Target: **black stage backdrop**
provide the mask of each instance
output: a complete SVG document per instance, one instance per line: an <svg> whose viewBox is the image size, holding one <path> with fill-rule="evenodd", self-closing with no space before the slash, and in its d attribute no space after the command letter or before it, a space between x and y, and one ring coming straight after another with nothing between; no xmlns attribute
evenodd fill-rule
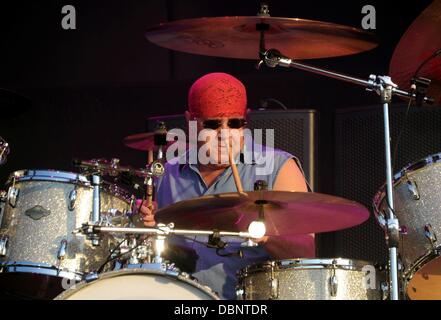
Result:
<svg viewBox="0 0 441 320"><path fill-rule="evenodd" d="M276 98L292 109L315 109L319 111L318 191L336 195L334 122L335 110L376 104L379 98L361 88L296 70L272 69L255 70L255 61L198 56L171 51L151 44L144 37L144 30L161 22L191 18L240 15L247 16L255 15L259 8L259 1L133 1L1 1L0 9L0 88L13 90L27 97L29 104L8 100L0 105L0 135L11 144L11 152L7 164L0 168L0 184L4 183L10 173L18 169L47 168L72 171L71 158L120 158L122 164L141 167L146 155L125 147L122 142L123 136L144 131L146 119L151 116L177 114L185 110L187 89L196 78L210 72L229 72L242 80L248 89L249 108L258 108L263 98ZM368 4L376 7L376 31L380 45L375 50L348 57L315 60L310 63L365 78L370 74L387 74L392 53L407 28L431 1L418 1L411 4L400 1L270 1L271 16L305 18L361 27L362 7ZM77 30L63 30L61 26L62 7L69 4L75 6L77 17ZM378 151L382 152L383 140L378 140Z"/></svg>

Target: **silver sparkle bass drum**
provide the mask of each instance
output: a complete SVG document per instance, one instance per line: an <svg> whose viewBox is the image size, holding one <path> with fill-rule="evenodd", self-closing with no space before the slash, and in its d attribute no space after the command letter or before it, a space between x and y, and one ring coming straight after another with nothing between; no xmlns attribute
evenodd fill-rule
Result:
<svg viewBox="0 0 441 320"><path fill-rule="evenodd" d="M104 234L96 247L81 234L73 234L74 230L91 220L93 190L86 176L75 173L46 170L21 170L13 173L7 183L7 191L0 231L0 290L2 295L18 298L53 298L71 283L82 280L84 274L99 269L117 243L117 238ZM125 214L130 208L130 198L126 192L114 185L103 184L100 192L101 212L100 223L109 226L125 226L126 222Z"/></svg>

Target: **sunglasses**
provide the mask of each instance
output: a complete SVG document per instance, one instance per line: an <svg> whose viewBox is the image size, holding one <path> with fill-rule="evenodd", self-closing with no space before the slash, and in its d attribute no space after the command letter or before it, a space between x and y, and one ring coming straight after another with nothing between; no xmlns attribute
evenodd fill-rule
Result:
<svg viewBox="0 0 441 320"><path fill-rule="evenodd" d="M230 118L227 123L229 128L232 129L239 129L243 127L247 124L246 120L242 118ZM205 120L202 122L205 129L209 129L216 130L222 126L222 120L220 119L208 119L210 120Z"/></svg>

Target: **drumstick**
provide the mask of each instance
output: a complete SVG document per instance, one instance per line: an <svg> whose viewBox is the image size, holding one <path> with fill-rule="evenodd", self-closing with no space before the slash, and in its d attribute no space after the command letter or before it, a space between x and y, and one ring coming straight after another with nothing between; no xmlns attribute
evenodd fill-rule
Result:
<svg viewBox="0 0 441 320"><path fill-rule="evenodd" d="M233 175L237 190L238 193L242 195L243 194L244 194L242 185L241 181L235 162L233 158L233 152L231 143L229 143L229 148L228 146L229 152L229 161L232 171Z"/></svg>
<svg viewBox="0 0 441 320"><path fill-rule="evenodd" d="M147 161L148 165L149 165L153 163L153 150L148 150L148 163Z"/></svg>

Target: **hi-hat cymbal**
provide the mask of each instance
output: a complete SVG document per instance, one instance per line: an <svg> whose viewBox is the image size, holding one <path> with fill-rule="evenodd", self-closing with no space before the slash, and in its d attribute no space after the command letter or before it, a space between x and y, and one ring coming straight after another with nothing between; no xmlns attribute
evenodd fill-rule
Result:
<svg viewBox="0 0 441 320"><path fill-rule="evenodd" d="M401 39L393 54L390 66L390 74L393 80L398 86L404 90L409 90L411 80L420 65L427 59L437 50L441 49L441 38L440 34L441 26L441 0L435 0L429 7L425 9L417 19L412 24L405 33ZM435 100L435 104L441 104L441 55L436 58L430 60L419 72L419 76L431 79L432 81L427 95Z"/></svg>
<svg viewBox="0 0 441 320"><path fill-rule="evenodd" d="M228 193L208 196L182 201L156 211L156 221L164 223L174 223L176 228L180 229L201 230L210 230L215 229L234 232L246 231L252 221L258 220L260 203L264 209L264 218L267 234L273 236L328 232L339 230L355 226L367 220L370 212L362 205L352 201L337 197L323 194L315 193L270 191L246 192L247 196L242 196L237 193Z"/></svg>
<svg viewBox="0 0 441 320"><path fill-rule="evenodd" d="M249 17L243 16L221 17L180 20L161 24L146 31L146 39L158 45L170 49L190 53L211 56L246 59L259 59L260 37L260 31L256 31L256 24L264 23L269 25L269 30L265 32L266 49L274 48L279 50L285 55L295 59L309 59L342 56L354 54L375 48L378 44L374 36L370 33L351 27L324 22L292 18L268 17L253 16Z"/></svg>
<svg viewBox="0 0 441 320"><path fill-rule="evenodd" d="M154 133L152 132L148 132L146 133L141 133L128 136L124 138L123 142L126 146L136 150L142 151L157 150L157 149L154 143Z"/></svg>

